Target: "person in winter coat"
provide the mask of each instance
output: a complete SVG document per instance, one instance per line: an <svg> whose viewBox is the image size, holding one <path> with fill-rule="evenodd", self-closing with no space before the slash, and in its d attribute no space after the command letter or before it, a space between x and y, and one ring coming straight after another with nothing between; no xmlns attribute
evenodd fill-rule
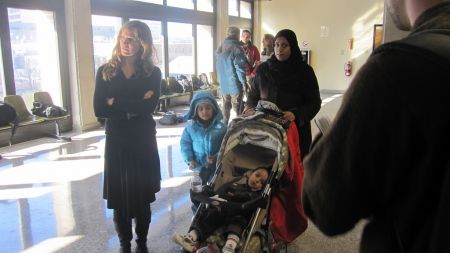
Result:
<svg viewBox="0 0 450 253"><path fill-rule="evenodd" d="M309 217L323 233L332 236L348 232L362 219L367 220L360 243L360 253L393 252L421 253L426 252L450 252L449 236L450 226L450 158L449 154L450 124L447 117L450 107L448 100L450 93L450 0L386 0L387 8L395 24L399 29L412 31L409 35L398 41L389 42L377 47L356 75L345 94L340 108L329 128L317 142L304 162L305 176L303 191L303 202L305 211Z"/></svg>
<svg viewBox="0 0 450 253"><path fill-rule="evenodd" d="M227 126L230 118L230 111L232 108L236 115L241 115L243 104L243 92L245 91L246 83L246 57L239 43L239 36L240 30L236 27L229 27L227 33L227 37L219 47L216 52L216 64L217 74L220 85L220 92L222 96L222 101L223 121Z"/></svg>
<svg viewBox="0 0 450 253"><path fill-rule="evenodd" d="M97 70L94 98L94 110L97 117L106 119L105 126L106 137L105 150L103 196L107 201L107 208L114 209L113 218L120 242L121 252L131 252L132 228L132 219L135 218L135 231L137 235L137 252L148 252L146 241L151 218L150 203L155 202L155 193L160 190L160 163L157 145L155 123L152 115L158 103L160 91L161 75L160 69L152 64L153 46L151 31L145 23L138 21L131 21L123 25L118 35L112 58Z"/></svg>
<svg viewBox="0 0 450 253"><path fill-rule="evenodd" d="M244 110L244 115L251 115L259 100L267 100L276 104L284 113L285 118L296 123L299 134L301 155L303 158L308 154L312 138L310 122L321 108L321 101L318 83L313 68L303 62L295 33L287 28L278 32L275 37L275 52L269 59L258 66L254 80Z"/></svg>
<svg viewBox="0 0 450 253"><path fill-rule="evenodd" d="M247 98L250 87L250 86L253 80L256 70L257 67L260 62L260 54L258 48L252 43L251 38L251 32L248 30L243 30L241 35L241 39L240 43L244 51L246 58L247 62L246 67L246 84L245 95Z"/></svg>
<svg viewBox="0 0 450 253"><path fill-rule="evenodd" d="M181 152L183 160L189 167L192 171L199 173L202 180L203 186L211 178L215 171L217 155L221 146L221 144L227 129L226 125L221 122L223 116L221 111L215 98L210 92L204 91L200 91L194 95L190 105L189 111L185 117L190 120L184 130L180 140ZM198 207L199 203L192 199L193 204L192 209L194 213Z"/></svg>

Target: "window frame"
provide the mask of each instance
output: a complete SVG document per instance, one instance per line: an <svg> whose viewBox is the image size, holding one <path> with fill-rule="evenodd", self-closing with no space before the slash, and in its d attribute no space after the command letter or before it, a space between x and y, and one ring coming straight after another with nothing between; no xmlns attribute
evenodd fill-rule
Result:
<svg viewBox="0 0 450 253"><path fill-rule="evenodd" d="M65 30L65 17L64 2L56 0L37 0L33 1L19 0L6 0L1 2L0 3L0 32L3 36L0 38L0 42L2 55L3 67L5 86L5 95L16 95L13 61L10 35L8 13L8 8L49 11L54 13L54 22L58 44L59 72L61 83L61 94L63 106L71 112L70 93L70 85L68 61L67 48L67 40Z"/></svg>
<svg viewBox="0 0 450 253"><path fill-rule="evenodd" d="M164 38L164 52L161 54L164 58L164 72L166 77L168 77L170 72L169 67L169 63L168 32L167 27L169 22L183 23L192 24L192 35L194 39L193 45L194 69L196 75L198 74L197 43L196 39L197 35L196 29L197 25L208 25L213 27L213 42L216 46L216 9L217 9L215 0L213 3L213 12L197 11L197 1L194 1L194 9L185 9L176 7L168 6L165 0L163 5L136 1L124 0L118 0L114 2L106 0L91 0L91 15L100 15L120 17L123 23L131 19L141 19L152 20L161 22L162 34ZM214 52L212 52L214 59Z"/></svg>

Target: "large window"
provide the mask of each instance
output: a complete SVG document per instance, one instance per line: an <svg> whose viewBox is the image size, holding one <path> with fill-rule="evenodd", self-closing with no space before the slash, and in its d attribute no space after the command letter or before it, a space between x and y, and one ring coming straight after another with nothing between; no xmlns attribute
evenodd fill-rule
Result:
<svg viewBox="0 0 450 253"><path fill-rule="evenodd" d="M8 8L8 15L10 34L15 86L16 94L21 95L42 90L50 92L55 103L62 104L61 83L59 64L59 58L57 34L55 30L55 26L54 13L49 11Z"/></svg>
<svg viewBox="0 0 450 253"><path fill-rule="evenodd" d="M4 70L3 65L3 61L0 53L0 68L1 66L0 73L0 98L6 95L5 89L4 75L3 68Z"/></svg>
<svg viewBox="0 0 450 253"><path fill-rule="evenodd" d="M167 0L167 5L170 6L182 8L189 9L194 9L194 4L193 0Z"/></svg>
<svg viewBox="0 0 450 253"><path fill-rule="evenodd" d="M192 24L168 22L168 38L169 72L169 76L172 76L180 74L194 74L193 44L192 28Z"/></svg>
<svg viewBox="0 0 450 253"><path fill-rule="evenodd" d="M213 72L213 54L210 52L213 52L213 27L204 25L197 25L197 55L198 73L204 73L208 74L209 72Z"/></svg>
<svg viewBox="0 0 450 253"><path fill-rule="evenodd" d="M213 4L212 0L197 0L197 10L202 11L209 12L213 12Z"/></svg>
<svg viewBox="0 0 450 253"><path fill-rule="evenodd" d="M160 68L164 77L164 59L163 55L164 49L164 38L162 34L162 28L161 23L160 21L140 20L148 25L151 31L153 40L153 43L156 51L154 53L154 64Z"/></svg>
<svg viewBox="0 0 450 253"><path fill-rule="evenodd" d="M158 4L162 5L163 4L163 0L132 0L135 1L144 2Z"/></svg>
<svg viewBox="0 0 450 253"><path fill-rule="evenodd" d="M105 63L110 59L112 55L112 51L116 43L116 38L122 24L121 18L116 17L93 15L92 18L93 43L94 49L94 56L95 74L97 71L98 67Z"/></svg>
<svg viewBox="0 0 450 253"><path fill-rule="evenodd" d="M244 18L248 18L251 19L252 17L251 3L250 2L240 1L240 17Z"/></svg>
<svg viewBox="0 0 450 253"><path fill-rule="evenodd" d="M238 0L229 0L228 3L228 11L230 16L239 16L238 4Z"/></svg>

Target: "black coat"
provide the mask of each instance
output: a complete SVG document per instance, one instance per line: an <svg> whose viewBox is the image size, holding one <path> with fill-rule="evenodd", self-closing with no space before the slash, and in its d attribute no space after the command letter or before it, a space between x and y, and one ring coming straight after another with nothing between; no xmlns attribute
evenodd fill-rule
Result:
<svg viewBox="0 0 450 253"><path fill-rule="evenodd" d="M360 253L391 252L419 253L426 252L450 252L449 236L450 226L450 124L448 120L450 89L449 61L440 60L431 53L419 48L409 49L392 47L390 42L378 48L356 75L345 95L341 106L329 129L312 149L304 163L305 171L303 197L305 212L321 231L328 235L342 234L350 230L362 219L369 219L362 234ZM446 30L450 35L450 2L443 3L424 12L417 20L409 37L416 36L418 41L424 40L420 33L426 31ZM446 35L445 42L447 53L450 48L450 36Z"/></svg>
<svg viewBox="0 0 450 253"><path fill-rule="evenodd" d="M160 162L157 148L155 123L152 114L158 103L160 91L161 75L160 69L156 67L150 76L137 78L133 77L127 80L121 71L109 81L102 80L102 66L97 73L94 101L94 110L97 117L106 118L106 124L105 129L106 133L105 154L103 196L107 201L107 208L117 209L130 217L135 217L136 210L154 201L156 192L160 191ZM149 99L144 100L143 96L148 90L152 90L155 94ZM106 105L106 99L114 96L114 102L112 106Z"/></svg>
<svg viewBox="0 0 450 253"><path fill-rule="evenodd" d="M260 65L257 69L253 84L247 100L246 107L255 107L259 100L267 100L273 102L283 111L291 111L295 116L295 122L298 127L301 153L303 158L308 153L312 139L310 122L321 108L321 101L318 83L312 67L300 61L291 61L284 63L278 62L273 54L270 59Z"/></svg>

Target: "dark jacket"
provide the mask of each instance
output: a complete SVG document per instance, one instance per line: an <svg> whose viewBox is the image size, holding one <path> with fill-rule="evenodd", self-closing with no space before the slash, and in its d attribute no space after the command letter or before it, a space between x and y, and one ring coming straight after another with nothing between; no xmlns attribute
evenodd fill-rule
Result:
<svg viewBox="0 0 450 253"><path fill-rule="evenodd" d="M151 113L155 110L159 99L161 78L161 71L156 66L150 76L146 77L126 79L121 70L109 81L103 80L102 75L103 65L97 73L94 97L94 110L97 117L106 118L105 129L106 134L103 195L107 202L107 207L120 210L128 216L133 217L137 209L155 201L155 193L160 190L160 164L156 139L156 125ZM150 99L143 100L143 96L149 90L153 90L154 94ZM114 102L112 106L107 106L106 99L114 96Z"/></svg>
<svg viewBox="0 0 450 253"><path fill-rule="evenodd" d="M450 252L449 236L450 232L450 152L450 124L447 118L450 107L448 100L450 96L450 63L425 53L423 49L417 48L413 51L391 48L371 55L367 62L356 75L344 97L342 104L328 132L317 142L304 162L305 174L303 193L304 208L310 219L327 235L338 235L352 229L360 219L369 219L361 239L361 252L403 252L407 253L438 252ZM410 36L432 29L444 29L450 32L450 3L446 2L426 11L418 18ZM445 38L448 51L450 47L450 35ZM379 50L390 45L383 45Z"/></svg>
<svg viewBox="0 0 450 253"><path fill-rule="evenodd" d="M318 83L313 68L297 59L295 61L279 62L273 54L270 59L258 66L252 87L247 100L246 107L256 107L258 100L267 100L273 102L283 111L291 111L295 116L295 122L298 127L302 157L308 153L310 145L312 139L310 122L321 108L321 101Z"/></svg>

